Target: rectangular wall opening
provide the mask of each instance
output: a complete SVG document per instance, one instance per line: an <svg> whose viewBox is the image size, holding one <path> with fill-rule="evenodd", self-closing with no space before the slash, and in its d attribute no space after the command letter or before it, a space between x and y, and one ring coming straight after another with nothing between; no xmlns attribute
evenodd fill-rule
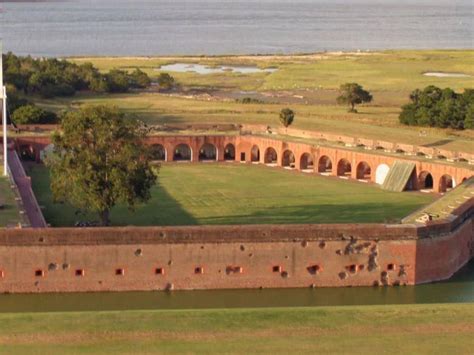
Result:
<svg viewBox="0 0 474 355"><path fill-rule="evenodd" d="M164 275L164 273L165 273L163 268L159 267L155 269L155 275Z"/></svg>
<svg viewBox="0 0 474 355"><path fill-rule="evenodd" d="M44 277L44 270L40 269L36 269L38 270L35 270L35 276L38 277Z"/></svg>
<svg viewBox="0 0 474 355"><path fill-rule="evenodd" d="M76 269L75 272L75 276L80 277L84 276L85 274L84 269Z"/></svg>
<svg viewBox="0 0 474 355"><path fill-rule="evenodd" d="M115 270L115 275L118 276L123 276L125 274L125 270L123 268L119 268Z"/></svg>

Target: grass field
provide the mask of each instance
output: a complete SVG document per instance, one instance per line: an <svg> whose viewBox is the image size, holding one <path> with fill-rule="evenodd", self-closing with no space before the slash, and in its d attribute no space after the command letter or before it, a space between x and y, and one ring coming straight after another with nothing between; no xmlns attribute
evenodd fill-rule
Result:
<svg viewBox="0 0 474 355"><path fill-rule="evenodd" d="M439 305L404 305L304 308L160 311L142 311L55 313L0 314L0 353L11 354L54 354L77 353L95 354L180 353L275 353L282 354L311 353L340 353L377 354L383 353L426 354L471 354L474 346L474 304L445 304Z"/></svg>
<svg viewBox="0 0 474 355"><path fill-rule="evenodd" d="M145 205L139 205L134 213L123 207L119 206L112 211L112 224L117 225L181 225L214 224L301 223L394 222L433 200L434 196L415 192L399 193L386 192L375 186L362 183L318 176L309 176L305 174L261 166L224 163L220 164L211 163L193 164L165 164L160 171L157 186L152 189L152 200ZM48 170L43 165L30 165L27 170L32 178L34 191L43 210L46 220L54 226L68 226L79 220L96 219L96 216L83 216L75 214L75 209L70 206L53 203L49 186Z"/></svg>
<svg viewBox="0 0 474 355"><path fill-rule="evenodd" d="M18 208L13 192L10 187L10 182L7 178L0 176L0 204L4 204L4 208L0 208L0 227L4 227L8 225L13 225L17 224L22 220L20 216Z"/></svg>

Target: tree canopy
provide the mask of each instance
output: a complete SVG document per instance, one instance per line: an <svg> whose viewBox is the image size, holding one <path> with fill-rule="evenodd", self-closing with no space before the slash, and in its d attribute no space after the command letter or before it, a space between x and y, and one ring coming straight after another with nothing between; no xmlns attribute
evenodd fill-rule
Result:
<svg viewBox="0 0 474 355"><path fill-rule="evenodd" d="M371 102L373 97L368 91L364 90L362 86L356 83L345 83L340 86L340 91L341 95L337 99L337 103L343 105L349 105L349 112L358 113L354 106L357 104L367 103Z"/></svg>
<svg viewBox="0 0 474 355"><path fill-rule="evenodd" d="M410 103L403 106L399 117L400 123L408 125L425 126L445 128L462 129L469 128L474 130L474 89L466 89L463 94L459 94L448 88L442 89L435 86L429 86L422 90L414 90L410 95Z"/></svg>
<svg viewBox="0 0 474 355"><path fill-rule="evenodd" d="M294 111L289 108L285 108L281 110L279 117L280 121L285 128L289 127L293 122L294 120L295 115Z"/></svg>
<svg viewBox="0 0 474 355"><path fill-rule="evenodd" d="M22 106L15 110L12 116L12 121L17 124L51 124L57 122L57 117L55 113L47 111L43 109L33 105L27 104L28 105Z"/></svg>
<svg viewBox="0 0 474 355"><path fill-rule="evenodd" d="M141 122L127 117L115 107L107 106L86 106L77 111L72 111L65 113L61 120L61 128L53 134L52 141L54 145L53 153L46 157L46 164L50 167L52 192L55 200L59 202L67 202L80 209L98 213L103 225L110 225L110 211L116 204L121 203L125 204L132 209L137 202L144 202L150 199L150 190L156 181L156 176L150 164L150 151L142 142L147 133Z"/></svg>

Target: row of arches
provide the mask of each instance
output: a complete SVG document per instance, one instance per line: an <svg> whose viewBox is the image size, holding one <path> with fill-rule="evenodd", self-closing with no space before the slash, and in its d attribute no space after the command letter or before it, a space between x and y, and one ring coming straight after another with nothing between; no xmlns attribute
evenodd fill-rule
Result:
<svg viewBox="0 0 474 355"><path fill-rule="evenodd" d="M191 147L187 144L182 144L178 144L173 150L173 154L172 161L193 161L193 151ZM216 161L218 158L218 150L215 145L208 143L201 145L199 150L198 161ZM168 161L168 153L165 147L161 144L155 144L150 147L150 152L152 160L157 161ZM224 149L224 160L235 160L235 146L232 144L227 144Z"/></svg>

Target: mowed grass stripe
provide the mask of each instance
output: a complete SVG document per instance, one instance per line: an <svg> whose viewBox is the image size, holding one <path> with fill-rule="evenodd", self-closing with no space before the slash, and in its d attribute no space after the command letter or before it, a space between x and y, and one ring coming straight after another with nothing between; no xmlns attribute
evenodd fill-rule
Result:
<svg viewBox="0 0 474 355"><path fill-rule="evenodd" d="M472 354L474 325L474 306L470 304L422 305L359 306L341 307L198 310L53 313L0 314L0 353L44 353L53 354L76 353L189 353L359 353L367 354L388 353L441 353Z"/></svg>
<svg viewBox="0 0 474 355"><path fill-rule="evenodd" d="M146 204L138 204L134 213L123 206L116 207L112 212L112 221L114 225L181 225L216 224L325 223L375 222L397 221L411 212L434 200L434 196L413 192L397 193L387 192L374 185L289 171L283 169L260 166L224 163L226 164L164 164L159 173L158 184L152 189L152 199ZM41 165L29 165L28 170L32 177L33 186L46 218L54 226L69 226L80 220L90 220L97 218L93 215L80 215L72 206L53 203L49 185L48 169Z"/></svg>

